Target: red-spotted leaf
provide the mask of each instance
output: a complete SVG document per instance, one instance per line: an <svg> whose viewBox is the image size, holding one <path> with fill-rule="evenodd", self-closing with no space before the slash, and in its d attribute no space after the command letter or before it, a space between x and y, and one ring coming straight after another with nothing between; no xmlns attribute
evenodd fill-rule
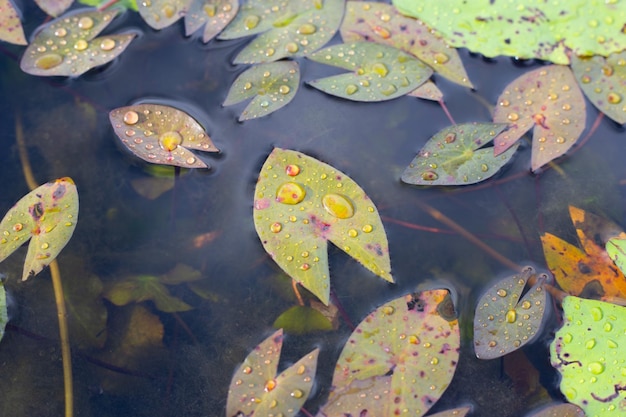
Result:
<svg viewBox="0 0 626 417"><path fill-rule="evenodd" d="M239 121L247 120L265 116L283 107L292 100L299 87L300 69L296 61L281 61L255 65L244 72L233 82L223 106L230 106L254 97L241 114Z"/></svg>
<svg viewBox="0 0 626 417"><path fill-rule="evenodd" d="M49 15L53 17L57 17L65 12L72 4L74 0L35 0L35 3L45 12Z"/></svg>
<svg viewBox="0 0 626 417"><path fill-rule="evenodd" d="M532 148L531 167L534 171L568 151L578 139L585 126L586 115L584 98L570 69L564 66L550 65L529 72L519 77L507 86L498 99L493 118L494 122L513 124L510 128L494 139L496 155L504 152L529 130L534 127Z"/></svg>
<svg viewBox="0 0 626 417"><path fill-rule="evenodd" d="M408 415L418 417L424 415L446 390L454 374L459 357L460 337L458 322L448 290L441 289L420 292L404 296L387 303L376 309L359 324L346 343L336 365L328 401L318 416L333 417L356 416L383 416Z"/></svg>
<svg viewBox="0 0 626 417"><path fill-rule="evenodd" d="M124 145L138 157L150 163L172 165L187 168L208 168L207 164L194 155L189 149L199 150L209 152L219 152L204 129L196 120L186 113L173 107L155 104L138 104L112 110L109 114L110 121L116 134Z"/></svg>
<svg viewBox="0 0 626 417"><path fill-rule="evenodd" d="M279 330L258 345L246 358L242 364L233 375L229 389L226 411L228 417L251 416L261 417L268 416L280 416L289 417L297 415L309 395L315 378L319 349L315 349L277 376L278 364L283 341L282 330Z"/></svg>
<svg viewBox="0 0 626 417"><path fill-rule="evenodd" d="M235 16L239 8L239 2L236 0L191 0L185 19L185 30L187 37L204 25L206 26L203 34L203 42L207 43L223 30Z"/></svg>
<svg viewBox="0 0 626 417"><path fill-rule="evenodd" d="M357 42L355 43L334 45L314 53L308 57L315 61L352 71L351 72L315 80L309 82L310 85L329 94L355 101L378 101L389 100L406 94L414 90L426 81L432 75L432 69L411 55L396 48L390 46L369 42Z"/></svg>
<svg viewBox="0 0 626 417"><path fill-rule="evenodd" d="M517 144L498 156L494 156L493 147L481 148L490 142L506 128L507 124L479 123L468 123L466 124L452 125L439 132L427 142L401 176L401 180L406 183L420 185L466 185L482 181L496 174L498 170L510 160L517 148Z"/></svg>
<svg viewBox="0 0 626 417"><path fill-rule="evenodd" d="M541 410L531 414L527 417L585 417L585 414L582 409L572 404L562 404L558 404L550 405L541 409Z"/></svg>
<svg viewBox="0 0 626 417"><path fill-rule="evenodd" d="M435 101L441 101L443 98L443 94L435 84L431 81L427 81L419 87L406 95L420 98Z"/></svg>
<svg viewBox="0 0 626 417"><path fill-rule="evenodd" d="M392 5L376 2L354 1L348 1L346 5L346 13L340 29L342 39L347 43L365 40L388 45L402 50L411 54L430 66L438 73L454 82L467 87L472 87L456 49L452 48L441 38L433 34L431 30L419 20L401 15Z"/></svg>
<svg viewBox="0 0 626 417"><path fill-rule="evenodd" d="M137 33L130 33L95 37L109 25L120 10L100 11L89 9L82 9L56 19L42 27L24 53L20 65L23 71L32 75L49 76L78 76L92 68L109 62L122 53Z"/></svg>
<svg viewBox="0 0 626 417"><path fill-rule="evenodd" d="M340 171L315 159L295 151L275 148L264 163L255 189L254 218L255 227L265 249L279 266L291 277L310 291L326 305L329 301L329 274L327 250L327 240L333 243L371 271L386 280L392 282L388 242L379 214L375 206L357 183Z"/></svg>
<svg viewBox="0 0 626 417"><path fill-rule="evenodd" d="M39 273L42 269L50 264L65 246L73 234L78 217L79 206L77 189L71 178L64 177L40 186L23 197L10 209L0 223L0 263L5 259L25 242L31 239L26 256L22 278L24 280Z"/></svg>
<svg viewBox="0 0 626 417"><path fill-rule="evenodd" d="M533 268L527 266L522 273L508 277L491 286L478 302L474 320L474 345L476 356L481 359L491 359L499 357L518 349L533 340L539 332L544 315L547 298L547 292L541 287L546 277L544 273L537 277ZM537 281L521 298L525 285L532 276Z"/></svg>
<svg viewBox="0 0 626 417"><path fill-rule="evenodd" d="M144 0L142 1L137 1L137 7L141 16L148 25L154 29L159 30L169 26L176 22L186 14L191 0Z"/></svg>
<svg viewBox="0 0 626 417"><path fill-rule="evenodd" d="M0 40L19 45L25 45L28 43L25 37L22 25L16 9L10 0L0 0Z"/></svg>
<svg viewBox="0 0 626 417"><path fill-rule="evenodd" d="M585 94L593 104L602 112L617 122L622 124L626 123L626 51L612 54L605 58L600 56L586 57L572 57L572 69L580 86Z"/></svg>

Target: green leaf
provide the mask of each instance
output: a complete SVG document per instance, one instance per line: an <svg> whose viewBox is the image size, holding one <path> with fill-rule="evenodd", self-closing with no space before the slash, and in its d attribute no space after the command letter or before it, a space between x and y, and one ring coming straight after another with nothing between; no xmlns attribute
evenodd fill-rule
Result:
<svg viewBox="0 0 626 417"><path fill-rule="evenodd" d="M273 328L281 328L288 333L301 335L317 331L328 331L333 330L333 326L330 320L327 318L319 311L310 307L300 306L294 306L284 312L277 318L273 324Z"/></svg>
<svg viewBox="0 0 626 417"><path fill-rule="evenodd" d="M342 172L315 159L295 151L275 148L264 163L255 189L254 218L255 227L265 249L279 266L291 277L310 291L326 305L329 301L329 275L327 251L327 241L329 240L371 271L386 280L392 282L387 238L377 209L359 185Z"/></svg>
<svg viewBox="0 0 626 417"><path fill-rule="evenodd" d="M277 376L278 364L283 341L282 330L278 330L255 348L233 375L230 385L226 408L226 416L262 416L281 415L285 417L291 417L297 415L310 393L315 378L319 349L314 350Z"/></svg>
<svg viewBox="0 0 626 417"><path fill-rule="evenodd" d="M479 299L474 320L474 345L476 356L481 359L491 359L499 357L518 349L531 341L537 336L543 320L547 298L547 292L541 287L546 277L544 273L522 298L521 296L529 278L535 276L534 268L526 267L522 273L505 278L489 288L485 294Z"/></svg>
<svg viewBox="0 0 626 417"><path fill-rule="evenodd" d="M242 50L234 60L234 64L271 62L287 57L299 57L307 55L320 48L330 40L338 29L343 15L345 0L294 0L286 2L282 0L250 0L241 6L240 11L230 25L219 35L219 39L232 39L262 33Z"/></svg>
<svg viewBox="0 0 626 417"><path fill-rule="evenodd" d="M74 0L35 0L35 3L45 12L49 15L53 17L57 17L65 12L72 4Z"/></svg>
<svg viewBox="0 0 626 417"><path fill-rule="evenodd" d="M495 123L512 123L511 127L494 139L495 155L503 153L530 129L534 127L532 148L531 169L535 171L566 152L575 144L585 127L586 109L584 98L570 69L564 66L551 65L528 72L519 77L508 85L498 99L493 118Z"/></svg>
<svg viewBox="0 0 626 417"><path fill-rule="evenodd" d="M71 178L64 177L40 186L23 197L10 209L0 223L0 263L28 240L31 239L25 261L22 280L26 280L30 277L38 274L42 269L50 264L65 246L73 234L78 218L79 203L77 189Z"/></svg>
<svg viewBox="0 0 626 417"><path fill-rule="evenodd" d="M430 66L444 77L463 86L472 87L462 62L456 50L452 48L440 37L435 35L419 20L401 15L392 5L376 2L348 1L346 5L346 12L340 30L343 41L347 43L365 40L395 47L411 54Z"/></svg>
<svg viewBox="0 0 626 417"><path fill-rule="evenodd" d="M153 301L157 309L164 312L172 312L187 311L193 308L181 300L172 296L166 286L160 282L159 277L144 275L128 276L125 279L111 283L105 286L103 297L118 306L123 306L133 302L137 303L145 301Z"/></svg>
<svg viewBox="0 0 626 417"><path fill-rule="evenodd" d="M468 123L466 124L452 125L439 132L427 142L404 172L401 179L406 183L420 185L466 185L482 181L496 174L498 170L510 160L518 146L513 146L504 153L498 156L494 156L493 147L479 149L490 142L508 126L504 124L480 123Z"/></svg>
<svg viewBox="0 0 626 417"><path fill-rule="evenodd" d="M432 75L432 69L411 55L393 47L369 42L358 42L347 44L338 44L319 51L309 56L312 60L352 71L352 72L311 81L309 84L329 94L355 101L380 101L392 99L408 93L414 90L426 81Z"/></svg>
<svg viewBox="0 0 626 417"><path fill-rule="evenodd" d="M626 274L626 239L620 238L615 237L608 240L606 244L606 251L609 256L622 273Z"/></svg>
<svg viewBox="0 0 626 417"><path fill-rule="evenodd" d="M572 3L555 1L537 2L533 0L521 0L514 2L483 0L451 0L432 2L409 0L393 0L393 4L404 14L420 19L439 33L455 47L463 47L490 57L501 55L548 60L558 64L569 64L569 52L578 55L607 55L626 49L626 35L622 26L626 19L626 7L623 2L612 1L600 2L591 2L583 1Z"/></svg>
<svg viewBox="0 0 626 417"><path fill-rule="evenodd" d="M626 319L626 308L601 301L583 299L573 296L566 296L562 303L564 318L563 326L558 330L550 347L551 364L562 376L560 389L568 401L581 407L587 416L621 416L626 405L626 367L622 347L626 345L626 333L624 333L624 323Z"/></svg>
<svg viewBox="0 0 626 417"><path fill-rule="evenodd" d="M145 0L137 2L138 12L147 24L154 29L159 30L169 26L176 22L186 14L190 1L191 0Z"/></svg>
<svg viewBox="0 0 626 417"><path fill-rule="evenodd" d="M118 7L132 10L137 12L138 10L136 0L120 0L115 3L115 7ZM94 7L98 9L107 4L110 4L110 1L106 0L78 0L78 2L85 5Z"/></svg>
<svg viewBox="0 0 626 417"><path fill-rule="evenodd" d="M6 295L6 291L4 285L4 276L0 276L0 342L5 334L5 328L8 321L7 302Z"/></svg>
<svg viewBox="0 0 626 417"><path fill-rule="evenodd" d="M401 297L385 304L374 311L359 324L346 343L336 365L328 401L321 411L322 416L390 416L402 414L418 417L424 415L446 390L454 374L459 357L460 341L459 326L448 290L439 289L421 292Z"/></svg>
<svg viewBox="0 0 626 417"><path fill-rule="evenodd" d="M207 43L223 30L232 20L238 12L239 6L238 0L191 0L188 11L185 16L185 34L189 36L205 24L205 29L203 35L203 42Z"/></svg>
<svg viewBox="0 0 626 417"><path fill-rule="evenodd" d="M578 407L572 404L565 404L561 403L545 407L541 410L528 416L529 417L585 417L585 413Z"/></svg>
<svg viewBox="0 0 626 417"><path fill-rule="evenodd" d="M240 121L248 120L265 116L281 108L290 102L298 91L300 76L300 70L296 61L280 61L253 66L238 76L231 87L223 105L228 106L233 105L253 97L255 97L244 110L239 118Z"/></svg>
<svg viewBox="0 0 626 417"><path fill-rule="evenodd" d="M618 123L622 124L626 123L626 51L612 54L605 58L600 56L588 57L572 57L572 69L581 88L590 101L602 112Z"/></svg>
<svg viewBox="0 0 626 417"><path fill-rule="evenodd" d="M25 45L28 43L25 37L24 32L18 13L11 0L0 0L0 19L0 40L19 45Z"/></svg>
<svg viewBox="0 0 626 417"><path fill-rule="evenodd" d="M90 69L107 63L122 53L137 33L130 33L106 36L95 38L100 32L108 26L120 10L102 11L102 12L90 9L81 9L58 18L42 27L26 50L20 62L21 69L25 72L33 75L48 76L66 76L77 77Z"/></svg>
<svg viewBox="0 0 626 417"><path fill-rule="evenodd" d="M181 110L168 106L153 104L138 104L131 106L116 108L109 113L109 118L115 132L124 145L138 157L150 163L172 165L187 168L208 168L208 165L194 155L189 149L199 150L209 152L219 152L204 129L198 122L189 115Z"/></svg>

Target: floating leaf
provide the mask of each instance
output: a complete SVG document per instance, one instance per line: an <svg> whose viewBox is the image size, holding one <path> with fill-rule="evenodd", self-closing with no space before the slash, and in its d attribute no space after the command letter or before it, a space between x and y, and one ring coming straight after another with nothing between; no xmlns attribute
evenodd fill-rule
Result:
<svg viewBox="0 0 626 417"><path fill-rule="evenodd" d="M53 17L57 17L65 12L72 4L74 0L35 0L35 3L45 12L49 15Z"/></svg>
<svg viewBox="0 0 626 417"><path fill-rule="evenodd" d="M311 81L309 84L329 94L355 101L380 101L392 99L408 93L414 90L426 81L432 73L432 69L412 56L398 49L389 46L368 42L359 42L348 44L338 44L319 51L309 56L312 60L352 71L352 72Z"/></svg>
<svg viewBox="0 0 626 417"><path fill-rule="evenodd" d="M365 40L395 47L411 54L430 66L444 77L463 86L472 87L457 51L449 46L443 39L433 34L431 30L420 21L400 14L392 5L374 2L348 1L346 5L346 13L340 29L343 41L347 43Z"/></svg>
<svg viewBox="0 0 626 417"><path fill-rule="evenodd" d="M25 37L22 25L16 9L10 0L0 0L0 40L20 45L25 45L28 43Z"/></svg>
<svg viewBox="0 0 626 417"><path fill-rule="evenodd" d="M443 93L439 89L432 81L427 81L419 87L406 95L420 98L435 101L442 101L443 97Z"/></svg>
<svg viewBox="0 0 626 417"><path fill-rule="evenodd" d="M493 118L494 122L511 123L512 127L497 137L494 142L496 155L505 151L530 129L534 127L531 166L533 172L568 151L578 139L584 129L586 114L584 98L570 69L564 66L550 65L527 73L519 77L508 85L498 99Z"/></svg>
<svg viewBox="0 0 626 417"><path fill-rule="evenodd" d="M218 152L207 133L199 123L185 112L172 107L154 104L138 104L132 106L117 108L109 113L110 120L115 132L125 146L140 158L150 163L172 165L187 168L208 168L208 165L194 155L188 148L209 152Z"/></svg>
<svg viewBox="0 0 626 417"><path fill-rule="evenodd" d="M262 33L242 50L234 60L234 64L271 62L287 57L299 57L307 55L320 48L330 40L338 29L343 15L345 0L293 0L286 2L282 0L250 0L241 6L240 11L230 25L219 35L219 39L232 39Z"/></svg>
<svg viewBox="0 0 626 417"><path fill-rule="evenodd" d="M79 3L89 6L95 7L99 9L103 9L105 5L111 5L111 2L107 0L78 0ZM136 0L120 0L115 3L115 7L119 7L132 10L134 11L138 11L138 9Z"/></svg>
<svg viewBox="0 0 626 417"><path fill-rule="evenodd" d="M571 51L578 55L606 55L626 49L626 35L622 26L626 19L626 7L618 1L564 3L555 1L545 2L537 2L533 0L519 0L515 2L486 0L452 0L432 2L426 2L411 0L393 0L393 4L404 14L418 18L437 31L455 47L463 47L490 57L501 55L548 60L558 64L569 64L569 55Z"/></svg>
<svg viewBox="0 0 626 417"><path fill-rule="evenodd" d="M482 181L496 174L499 169L509 161L516 150L517 146L512 147L499 156L494 156L493 147L479 149L490 142L508 126L504 124L479 123L469 123L465 124L453 125L440 131L427 142L403 173L401 178L404 183L422 185L466 185Z"/></svg>
<svg viewBox="0 0 626 417"><path fill-rule="evenodd" d="M569 213L578 236L582 244L582 246L586 248L593 243L598 247L605 244L612 238L626 238L626 233L615 223L602 217L573 206L569 206Z"/></svg>
<svg viewBox="0 0 626 417"><path fill-rule="evenodd" d="M203 36L203 42L207 43L223 30L235 16L239 8L239 4L238 0L191 0L188 11L185 16L185 30L187 37L206 24Z"/></svg>
<svg viewBox="0 0 626 417"><path fill-rule="evenodd" d="M578 407L572 404L565 404L561 404L551 405L546 407L539 411L528 416L529 417L585 417L585 413Z"/></svg>
<svg viewBox="0 0 626 417"><path fill-rule="evenodd" d="M626 344L626 334L624 330L624 321L626 321L626 308L601 301L583 299L572 296L568 296L563 299L564 324L557 332L550 346L551 365L562 375L560 389L568 401L581 407L587 416L622 416L626 407L626 361L622 349Z"/></svg>
<svg viewBox="0 0 626 417"><path fill-rule="evenodd" d="M281 328L288 333L295 334L304 334L319 331L326 331L333 330L332 323L319 311L310 307L302 306L294 306L284 312L274 321L273 326L275 328Z"/></svg>
<svg viewBox="0 0 626 417"><path fill-rule="evenodd" d="M526 267L521 274L511 276L500 281L488 289L478 302L474 320L474 345L476 356L481 359L491 359L499 357L520 348L534 339L537 335L544 316L547 294L542 287L543 281L540 277L522 298L521 296L528 280L536 275L534 269L530 267Z"/></svg>
<svg viewBox="0 0 626 417"><path fill-rule="evenodd" d="M77 77L90 69L107 63L122 53L136 34L130 33L106 36L95 38L99 33L109 25L120 10L100 11L89 9L82 9L56 19L42 27L24 53L20 65L23 71L32 75L49 76L68 76Z"/></svg>
<svg viewBox="0 0 626 417"><path fill-rule="evenodd" d="M297 62L291 61L280 61L253 66L244 72L235 80L228 93L224 106L233 105L250 98L254 97L239 117L240 121L252 119L265 116L283 107L293 99L299 86L300 72Z"/></svg>
<svg viewBox="0 0 626 417"><path fill-rule="evenodd" d="M138 11L141 16L148 25L154 29L159 30L169 26L176 22L186 14L190 0L143 0L137 2Z"/></svg>
<svg viewBox="0 0 626 417"><path fill-rule="evenodd" d="M520 349L509 353L502 358L502 367L504 372L509 379L515 392L514 395L525 404L534 404L546 399L550 398L550 395L541 383L541 375L539 371L528 358L524 351Z"/></svg>
<svg viewBox="0 0 626 417"><path fill-rule="evenodd" d="M459 357L460 333L451 298L447 290L441 289L416 293L398 298L376 309L359 324L346 343L336 365L328 401L319 414L327 417L360 416L391 416L403 414L418 417L424 415L446 390L454 374Z"/></svg>
<svg viewBox="0 0 626 417"><path fill-rule="evenodd" d="M31 239L25 261L22 281L38 274L42 269L50 264L65 246L73 234L78 216L79 203L77 189L71 178L65 177L42 185L26 195L15 204L7 213L0 223L0 263L28 240Z"/></svg>
<svg viewBox="0 0 626 417"><path fill-rule="evenodd" d="M612 119L621 124L626 123L626 50L619 53L615 53L610 55L606 58L600 56L586 57L572 57L572 69L580 86L593 105Z"/></svg>
<svg viewBox="0 0 626 417"><path fill-rule="evenodd" d="M387 238L377 209L362 189L349 177L337 169L296 151L275 148L264 163L255 189L254 218L255 227L265 249L279 266L291 277L314 294L326 305L329 301L329 275L327 251L327 241L329 240L374 273L386 280L392 282Z"/></svg>
<svg viewBox="0 0 626 417"><path fill-rule="evenodd" d="M231 417L240 416L279 416L289 417L297 415L310 393L315 378L319 349L314 350L277 376L277 370L283 339L282 330L279 330L258 345L246 358L242 364L233 375L230 386L226 409L227 416Z"/></svg>
<svg viewBox="0 0 626 417"><path fill-rule="evenodd" d="M5 334L5 328L8 321L7 301L6 296L6 291L4 285L4 277L0 275L0 342Z"/></svg>

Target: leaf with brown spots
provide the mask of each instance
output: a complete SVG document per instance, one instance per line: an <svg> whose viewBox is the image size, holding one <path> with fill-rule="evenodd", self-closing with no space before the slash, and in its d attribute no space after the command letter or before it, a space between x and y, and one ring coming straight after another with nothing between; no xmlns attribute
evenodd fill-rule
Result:
<svg viewBox="0 0 626 417"><path fill-rule="evenodd" d="M25 45L28 43L25 38L24 31L16 9L10 0L0 0L0 40L20 45Z"/></svg>

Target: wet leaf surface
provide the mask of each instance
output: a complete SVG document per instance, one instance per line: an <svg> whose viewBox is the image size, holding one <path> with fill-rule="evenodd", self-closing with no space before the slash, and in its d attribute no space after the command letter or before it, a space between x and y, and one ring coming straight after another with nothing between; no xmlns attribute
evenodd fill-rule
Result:
<svg viewBox="0 0 626 417"><path fill-rule="evenodd" d="M390 416L404 414L418 417L424 415L446 390L454 374L459 357L460 333L451 298L447 290L431 290L404 296L380 306L360 323L347 341L337 362L328 401L318 415L330 417L367 415L378 416Z"/></svg>
<svg viewBox="0 0 626 417"><path fill-rule="evenodd" d="M346 5L346 12L340 30L342 39L347 43L366 40L395 47L411 54L430 66L444 77L463 86L472 87L462 62L456 50L452 48L441 38L433 34L430 29L419 20L401 15L392 5L374 2L348 1Z"/></svg>
<svg viewBox="0 0 626 417"><path fill-rule="evenodd" d="M602 112L618 123L622 124L626 123L626 51L612 54L605 58L600 56L588 57L572 57L572 62L571 67L581 88L590 101Z"/></svg>
<svg viewBox="0 0 626 417"><path fill-rule="evenodd" d="M547 292L541 287L546 277L544 273L522 298L523 291L529 279L536 274L533 268L527 266L522 273L505 278L489 288L485 294L479 299L474 319L474 348L477 357L481 359L490 359L497 358L520 348L531 341L538 335L544 315L547 299Z"/></svg>
<svg viewBox="0 0 626 417"><path fill-rule="evenodd" d="M208 168L207 164L194 155L189 149L199 150L207 152L218 152L210 137L199 123L189 115L181 110L168 106L153 104L138 104L131 106L116 108L109 113L109 118L115 132L123 144L138 157L150 163L172 165L187 168Z"/></svg>
<svg viewBox="0 0 626 417"><path fill-rule="evenodd" d="M239 4L238 0L191 0L188 11L185 16L185 30L187 37L205 25L205 29L203 33L203 42L207 43L223 30L232 20L238 12Z"/></svg>
<svg viewBox="0 0 626 417"><path fill-rule="evenodd" d="M282 330L278 330L255 348L233 375L229 389L226 411L227 417L243 416L260 416L281 415L288 417L297 415L310 393L315 378L319 349L314 350L299 360L277 376L278 364L283 341Z"/></svg>
<svg viewBox="0 0 626 417"><path fill-rule="evenodd" d="M36 4L45 12L49 15L53 17L57 17L65 12L72 4L74 0L35 0Z"/></svg>
<svg viewBox="0 0 626 417"><path fill-rule="evenodd" d="M621 349L626 343L626 336L623 323L626 319L626 308L596 300L588 300L568 295L563 301L564 322L562 327L558 330L550 347L551 364L562 376L560 389L568 401L582 408L587 416L621 416L626 405L626 360Z"/></svg>
<svg viewBox="0 0 626 417"><path fill-rule="evenodd" d="M141 16L148 25L154 29L159 30L168 27L177 21L185 15L190 2L190 0L144 0L140 1L137 1L137 7Z"/></svg>
<svg viewBox="0 0 626 417"><path fill-rule="evenodd" d="M231 87L223 106L230 106L254 97L239 117L240 121L252 119L265 116L283 107L293 99L299 87L300 71L298 63L293 61L280 61L253 66L238 76Z"/></svg>
<svg viewBox="0 0 626 417"><path fill-rule="evenodd" d="M219 39L232 39L256 34L260 34L241 51L234 60L235 64L271 62L287 57L299 57L307 55L320 48L331 39L339 27L343 15L345 0L294 0L290 1L278 0L249 0L241 6L240 11L230 25L219 35Z"/></svg>
<svg viewBox="0 0 626 417"><path fill-rule="evenodd" d="M468 123L449 126L436 134L427 142L403 173L401 178L404 183L419 185L464 185L471 184L485 180L496 174L511 158L517 149L517 145L512 147L502 154L494 156L493 147L481 148L488 144L500 133L507 128L507 124L477 123Z"/></svg>
<svg viewBox="0 0 626 417"><path fill-rule="evenodd" d="M329 301L329 275L327 245L329 240L372 272L386 280L392 282L388 242L379 214L375 206L357 183L340 171L315 159L295 151L275 148L264 163L255 189L254 214L255 227L265 249L279 266L292 278L314 294L326 305Z"/></svg>
<svg viewBox="0 0 626 417"><path fill-rule="evenodd" d="M101 31L105 29L119 12L119 10L104 11L100 12L92 9L81 9L56 19L41 28L23 55L20 64L22 70L28 74L43 76L66 76L77 77L92 68L108 63L123 52L137 34L131 33L96 37Z"/></svg>
<svg viewBox="0 0 626 417"><path fill-rule="evenodd" d="M347 73L310 81L310 85L329 94L355 101L382 101L392 99L406 94L414 90L426 81L432 75L432 69L411 55L393 47L370 42L357 42L355 43L334 45L314 53L308 57L312 60L352 71Z"/></svg>
<svg viewBox="0 0 626 417"><path fill-rule="evenodd" d="M25 261L22 281L38 274L42 269L50 264L65 246L73 234L78 218L79 203L77 189L72 179L65 177L42 185L26 195L15 204L6 214L0 223L0 263L31 238Z"/></svg>
<svg viewBox="0 0 626 417"><path fill-rule="evenodd" d="M282 328L285 332L293 334L304 334L319 331L328 331L333 330L333 326L330 320L327 318L319 311L310 307L302 306L294 306L284 312L274 321L273 326L275 328Z"/></svg>
<svg viewBox="0 0 626 417"><path fill-rule="evenodd" d="M432 81L427 81L419 87L406 95L420 98L435 101L439 101L443 100L443 93L439 89Z"/></svg>
<svg viewBox="0 0 626 417"><path fill-rule="evenodd" d="M535 171L566 152L575 144L585 127L586 114L584 98L570 69L564 66L552 65L531 71L519 77L508 85L498 99L493 118L494 123L511 123L512 127L494 139L496 156L505 151L530 129L534 127L532 148L531 169Z"/></svg>
<svg viewBox="0 0 626 417"><path fill-rule="evenodd" d="M626 18L626 7L620 2L578 2L574 4L554 2L537 3L531 0L513 2L482 0L468 2L464 0L452 0L430 4L425 8L425 3L412 0L393 0L393 4L403 13L420 19L440 33L455 47L463 47L490 57L501 55L548 60L558 64L569 64L569 53L571 49L576 55L606 55L623 50L626 46L626 35L622 26Z"/></svg>
<svg viewBox="0 0 626 417"><path fill-rule="evenodd" d="M530 414L528 417L585 417L585 414L582 409L572 404L557 404L555 405L550 405L535 413Z"/></svg>
<svg viewBox="0 0 626 417"><path fill-rule="evenodd" d="M0 0L0 40L19 45L25 45L28 43L25 37L23 28L17 11L11 0Z"/></svg>

